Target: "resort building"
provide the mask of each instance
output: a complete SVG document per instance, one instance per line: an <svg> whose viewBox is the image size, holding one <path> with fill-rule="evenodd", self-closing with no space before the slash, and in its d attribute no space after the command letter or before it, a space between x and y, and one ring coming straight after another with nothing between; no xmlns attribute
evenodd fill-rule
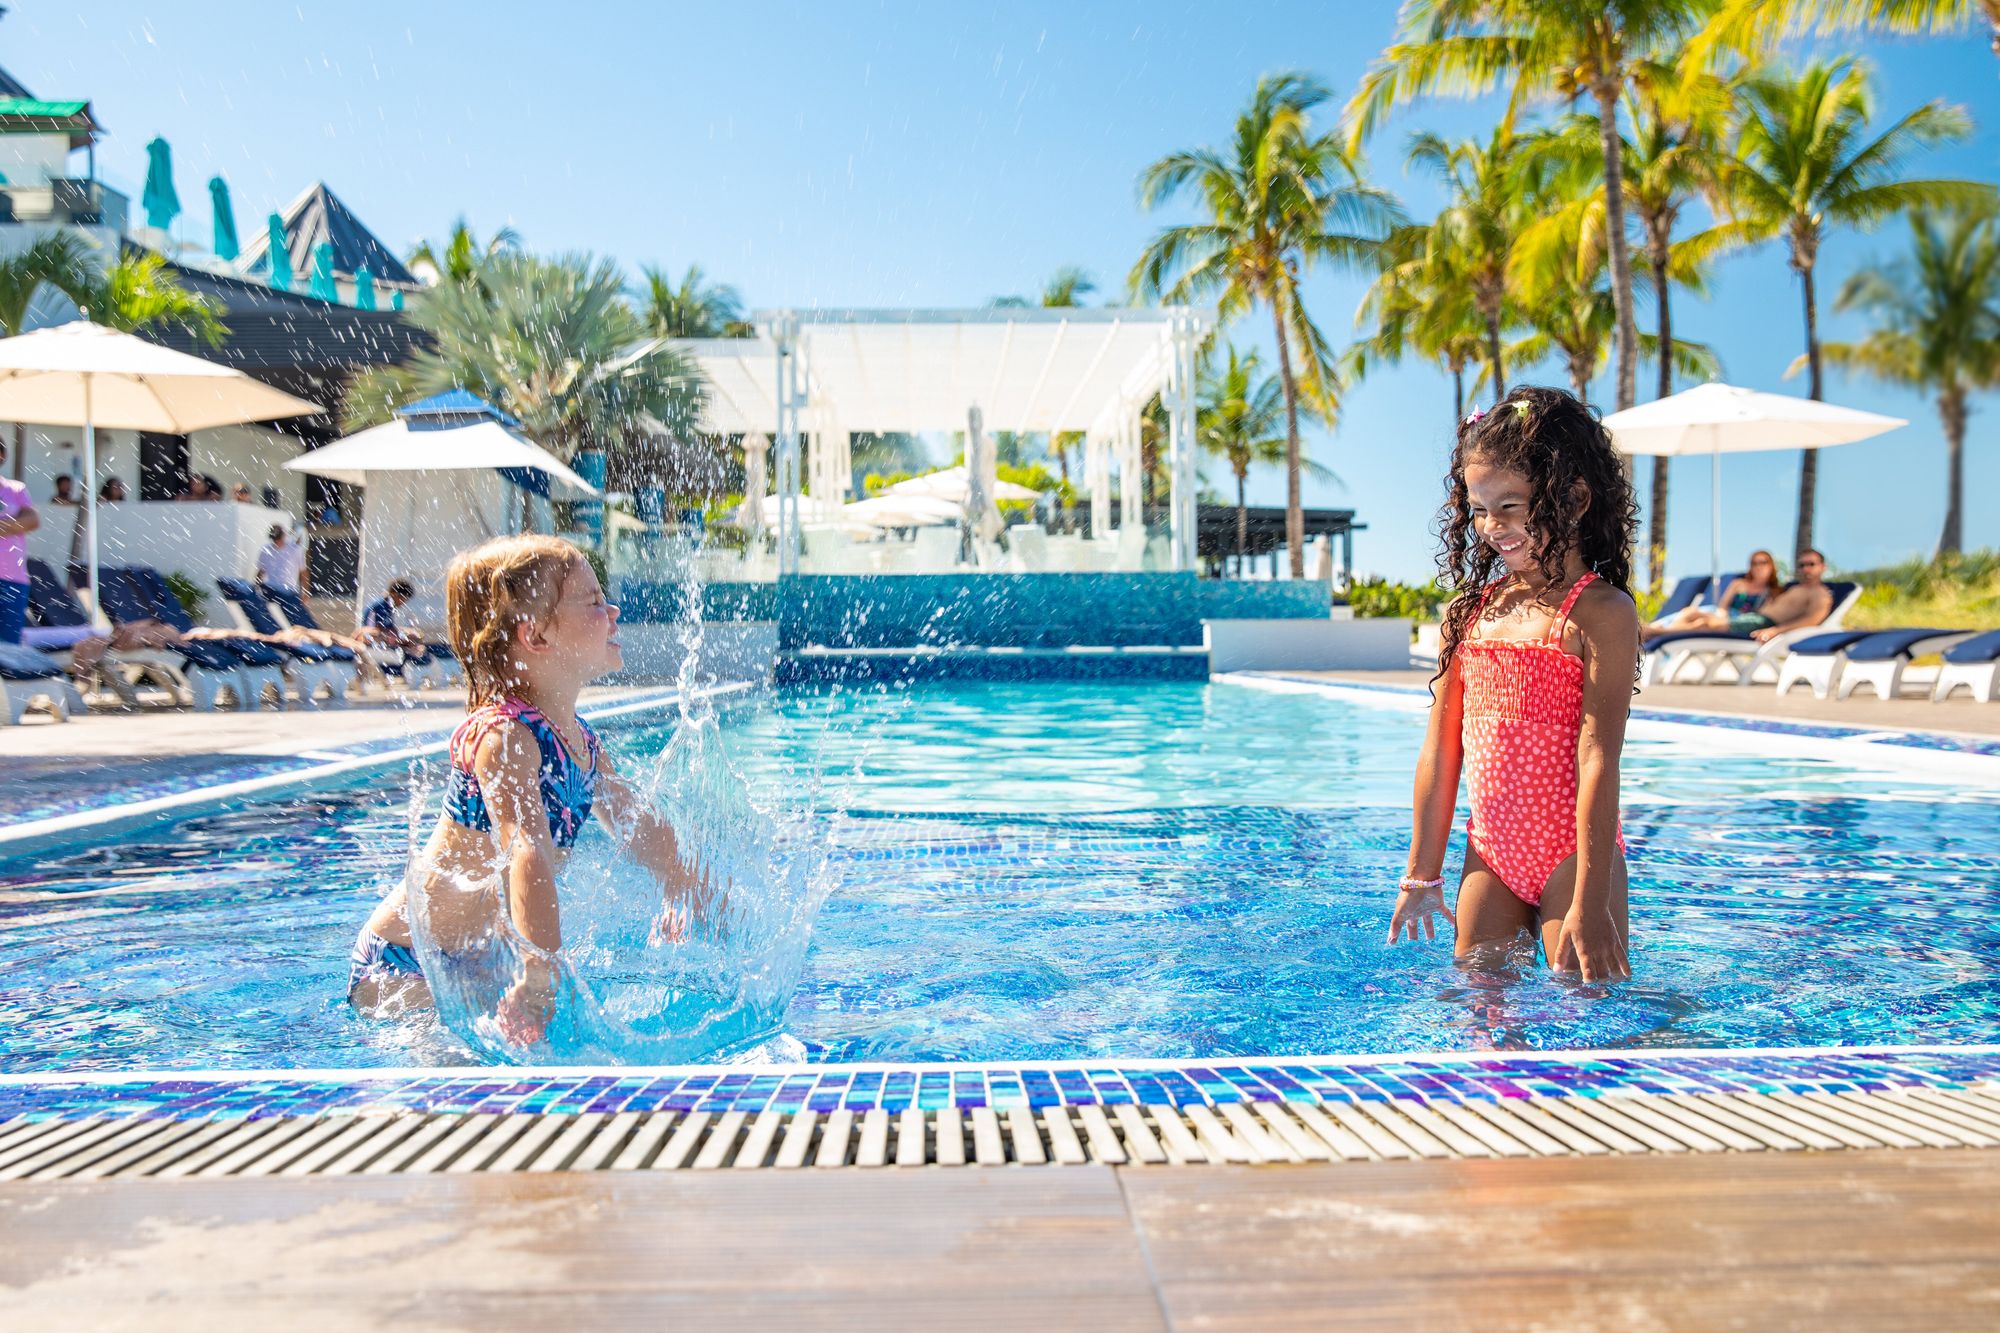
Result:
<svg viewBox="0 0 2000 1333"><path fill-rule="evenodd" d="M76 234L99 253L158 253L181 286L211 301L226 332L214 347L177 325L140 330L148 340L236 368L328 410L313 417L171 435L107 428L97 430L97 475L85 479L81 429L21 424L11 432L8 470L45 506L67 476L75 493L122 483L123 499L100 508L99 527L104 560L150 564L205 581L245 573L273 523L312 533L314 587L330 593L350 590L356 561L350 525L359 513L351 488L283 468L303 450L337 439L347 385L359 370L405 360L418 339L399 313L404 297L422 285L324 183L315 183L276 217L285 242L285 272L273 274L270 227L256 231L241 255L230 259L136 220L128 197L96 177L96 143L104 132L86 100L38 100L5 70L0 73L0 256L18 253L53 232ZM47 519L30 540L31 553L57 567L68 564L80 538L75 525ZM66 296L44 284L31 304L22 331L67 322L81 313ZM177 502L199 478L219 483L223 501L205 506Z"/></svg>

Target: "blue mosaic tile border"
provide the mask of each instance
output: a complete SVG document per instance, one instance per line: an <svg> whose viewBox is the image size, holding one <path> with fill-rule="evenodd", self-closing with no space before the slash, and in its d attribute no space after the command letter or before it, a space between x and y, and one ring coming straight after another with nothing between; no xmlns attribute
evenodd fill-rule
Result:
<svg viewBox="0 0 2000 1333"><path fill-rule="evenodd" d="M1640 706L1633 707L1632 716L1639 720L1816 739L1849 741L2000 758L2000 740L1923 730L1872 728L1759 717L1692 712ZM1325 690L1428 697L1428 690L1421 686L1325 679L1274 672L1259 672L1255 676Z"/></svg>
<svg viewBox="0 0 2000 1333"><path fill-rule="evenodd" d="M1269 1101L1302 1102L1408 1101L1457 1103L1539 1097L1610 1097L1660 1094L1878 1091L1896 1087L1958 1088L2000 1079L2000 1045L1951 1048L1877 1047L1787 1051L1660 1051L1645 1053L1531 1053L1077 1065L732 1068L718 1066L604 1071L525 1069L276 1074L133 1075L87 1080L57 1075L0 1078L0 1119L99 1116L248 1119L293 1115L400 1110L439 1113L574 1113L660 1110L726 1112L1011 1108L1086 1104L1171 1106Z"/></svg>

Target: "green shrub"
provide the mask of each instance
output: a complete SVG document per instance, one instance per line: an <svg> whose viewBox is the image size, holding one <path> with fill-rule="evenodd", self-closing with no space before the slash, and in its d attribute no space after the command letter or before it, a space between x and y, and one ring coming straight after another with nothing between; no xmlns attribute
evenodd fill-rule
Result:
<svg viewBox="0 0 2000 1333"><path fill-rule="evenodd" d="M1414 585L1393 582L1380 578L1356 580L1347 591L1347 599L1357 618L1406 618L1416 621L1425 621L1437 618L1441 607L1449 600L1449 595L1437 581Z"/></svg>
<svg viewBox="0 0 2000 1333"><path fill-rule="evenodd" d="M190 618L198 624L203 623L204 609L207 598L205 590L194 578L182 572L172 571L164 574L164 579Z"/></svg>
<svg viewBox="0 0 2000 1333"><path fill-rule="evenodd" d="M1917 561L1842 576L1863 584L1863 592L1846 623L1856 629L1916 626L1963 629L1985 629L2000 626L2000 551L1986 550L1935 561Z"/></svg>

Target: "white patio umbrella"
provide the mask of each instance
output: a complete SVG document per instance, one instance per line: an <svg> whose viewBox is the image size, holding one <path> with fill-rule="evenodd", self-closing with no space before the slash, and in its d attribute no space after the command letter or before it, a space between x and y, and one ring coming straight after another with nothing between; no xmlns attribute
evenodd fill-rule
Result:
<svg viewBox="0 0 2000 1333"><path fill-rule="evenodd" d="M459 425L428 428L399 419L357 433L286 463L286 469L365 486L369 472L418 472L521 468L541 472L586 495L597 496L599 491L547 451L490 419Z"/></svg>
<svg viewBox="0 0 2000 1333"><path fill-rule="evenodd" d="M106 427L184 435L201 429L317 414L324 408L266 385L237 370L155 345L132 335L80 320L0 340L0 420L79 427L84 430L88 587L96 605L99 564L96 512L96 428Z"/></svg>
<svg viewBox="0 0 2000 1333"><path fill-rule="evenodd" d="M897 528L941 525L958 521L962 516L962 507L930 496L887 494L843 505L841 512L846 518L882 528Z"/></svg>
<svg viewBox="0 0 2000 1333"><path fill-rule="evenodd" d="M971 493L971 480L965 465L958 465L903 480L885 489L885 495L930 497L963 507ZM1031 501L1041 499L1041 493L1020 485L996 479L991 500Z"/></svg>
<svg viewBox="0 0 2000 1333"><path fill-rule="evenodd" d="M503 468L539 472L583 495L597 496L598 490L546 450L515 433L492 416L464 412L450 425L434 417L400 418L366 429L286 463L286 469L371 488L357 589L357 608L371 589L367 567L392 552L405 569L431 568L439 571L457 549L495 535L504 526L504 490L496 480L488 493L466 481L423 485L422 473L495 472ZM399 506L403 516L401 538L381 526Z"/></svg>
<svg viewBox="0 0 2000 1333"><path fill-rule="evenodd" d="M1609 415L1603 420L1619 452L1637 456L1711 456L1711 598L1720 597L1720 458L1722 454L1827 447L1863 441L1908 424L1906 420L1806 399L1711 383Z"/></svg>

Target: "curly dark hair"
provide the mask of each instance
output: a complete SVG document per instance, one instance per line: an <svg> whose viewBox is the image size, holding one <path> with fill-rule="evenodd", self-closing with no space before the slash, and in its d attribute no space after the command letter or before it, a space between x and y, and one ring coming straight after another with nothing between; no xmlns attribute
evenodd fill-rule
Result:
<svg viewBox="0 0 2000 1333"><path fill-rule="evenodd" d="M1603 581L1630 595L1631 561L1638 523L1637 500L1608 434L1594 412L1574 395L1556 388L1518 385L1497 405L1461 422L1453 452L1445 501L1439 516L1442 549L1437 559L1441 583L1454 596L1445 616L1437 681L1444 679L1480 605L1480 594L1494 579L1500 557L1475 535L1464 471L1473 462L1511 469L1528 479L1531 493L1528 529L1542 543L1538 561L1552 591L1564 587L1564 569L1571 550ZM1583 514L1574 514L1571 498L1580 484L1590 498Z"/></svg>

